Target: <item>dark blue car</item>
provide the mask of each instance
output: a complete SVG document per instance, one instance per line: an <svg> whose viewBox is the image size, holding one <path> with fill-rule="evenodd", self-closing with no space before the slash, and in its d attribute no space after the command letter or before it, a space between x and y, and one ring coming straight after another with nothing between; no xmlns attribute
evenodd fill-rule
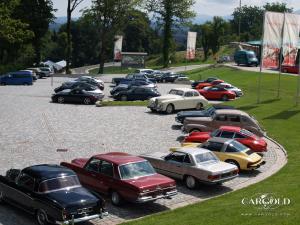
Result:
<svg viewBox="0 0 300 225"><path fill-rule="evenodd" d="M33 84L33 80L32 73L28 71L19 71L17 72L11 72L7 74L0 76L0 84L3 85L31 85Z"/></svg>

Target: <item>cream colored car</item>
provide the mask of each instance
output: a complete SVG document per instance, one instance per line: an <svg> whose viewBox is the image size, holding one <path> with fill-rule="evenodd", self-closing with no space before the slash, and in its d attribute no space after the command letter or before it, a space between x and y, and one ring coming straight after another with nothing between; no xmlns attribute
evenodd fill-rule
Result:
<svg viewBox="0 0 300 225"><path fill-rule="evenodd" d="M152 109L150 111L165 112L169 114L170 114L177 110L191 109L195 109L199 110L207 106L208 102L204 97L199 94L199 92L193 89L187 88L175 88L170 90L169 94L158 97L151 98L149 101L148 108Z"/></svg>

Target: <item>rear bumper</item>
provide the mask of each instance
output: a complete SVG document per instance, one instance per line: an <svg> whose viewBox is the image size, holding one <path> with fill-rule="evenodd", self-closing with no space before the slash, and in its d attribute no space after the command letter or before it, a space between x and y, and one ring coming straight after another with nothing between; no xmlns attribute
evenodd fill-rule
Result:
<svg viewBox="0 0 300 225"><path fill-rule="evenodd" d="M267 161L262 160L257 163L251 165L247 165L247 170L252 170L260 168L260 166L264 165L266 162Z"/></svg>
<svg viewBox="0 0 300 225"><path fill-rule="evenodd" d="M166 199L170 198L175 195L177 194L177 190L173 190L165 193L162 193L158 195L148 196L139 197L135 202L138 203L142 203L154 201L160 199L164 199L162 198Z"/></svg>
<svg viewBox="0 0 300 225"><path fill-rule="evenodd" d="M223 183L227 181L231 180L239 176L238 174L230 176L224 178L213 180L211 180L205 183L214 184Z"/></svg>
<svg viewBox="0 0 300 225"><path fill-rule="evenodd" d="M102 212L104 213L92 215L79 218L75 219L73 219L66 221L56 221L56 224L61 225L73 225L73 224L87 221L99 218L104 218L102 217L108 216L108 213L106 212Z"/></svg>

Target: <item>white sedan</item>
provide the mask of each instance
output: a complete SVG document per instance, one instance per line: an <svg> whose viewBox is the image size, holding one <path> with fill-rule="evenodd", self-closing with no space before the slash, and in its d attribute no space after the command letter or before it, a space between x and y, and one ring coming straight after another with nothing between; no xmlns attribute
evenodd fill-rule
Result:
<svg viewBox="0 0 300 225"><path fill-rule="evenodd" d="M150 108L152 112L153 111L161 112L165 112L169 114L173 113L175 110L194 109L200 110L201 109L208 105L208 101L202 96L199 93L199 92L193 89L187 88L176 88L170 90L169 94L158 97L151 98L149 101L148 108Z"/></svg>

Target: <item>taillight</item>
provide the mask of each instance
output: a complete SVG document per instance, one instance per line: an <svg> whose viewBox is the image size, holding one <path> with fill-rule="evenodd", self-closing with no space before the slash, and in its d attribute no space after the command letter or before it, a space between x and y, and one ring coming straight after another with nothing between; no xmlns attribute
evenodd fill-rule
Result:
<svg viewBox="0 0 300 225"><path fill-rule="evenodd" d="M220 178L220 175L209 175L208 178L210 180L215 180Z"/></svg>
<svg viewBox="0 0 300 225"><path fill-rule="evenodd" d="M231 173L234 175L238 174L239 172L238 168L237 170L235 170Z"/></svg>

